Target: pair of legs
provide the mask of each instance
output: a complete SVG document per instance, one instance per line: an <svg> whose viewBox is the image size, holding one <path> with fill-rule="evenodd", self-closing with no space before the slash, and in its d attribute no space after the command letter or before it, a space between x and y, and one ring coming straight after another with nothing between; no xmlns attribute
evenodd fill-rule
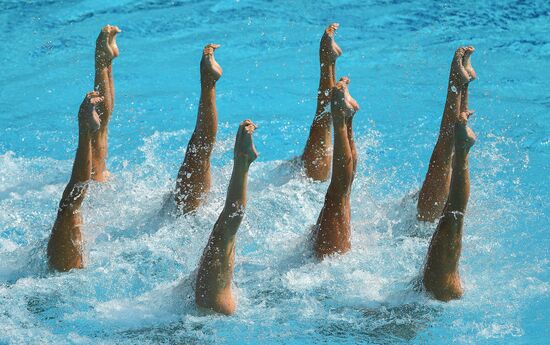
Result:
<svg viewBox="0 0 550 345"><path fill-rule="evenodd" d="M336 83L336 72L335 70L336 60L343 52L335 42L334 35L340 24L333 23L326 28L320 42L319 56L320 58L320 79L317 100L317 107L315 115L302 157L306 176L318 181L323 181L327 180L330 173L330 168L332 156L331 147L331 113L328 108L331 97L331 92Z"/></svg>
<svg viewBox="0 0 550 345"><path fill-rule="evenodd" d="M449 194L451 180L452 160L454 149L454 127L461 113L466 112L473 113L468 108L468 91L469 81L475 79L476 75L470 61L474 48L470 46L457 48L451 66L447 96L438 139L431 156L427 174L419 194L419 198L417 206L417 216L418 220L434 222L441 215Z"/></svg>
<svg viewBox="0 0 550 345"><path fill-rule="evenodd" d="M423 275L423 284L426 290L439 300L447 301L461 297L463 293L459 276L458 267L462 243L463 223L470 190L468 155L470 149L475 141L475 135L467 125L468 118L473 112L468 109L468 83L476 77L470 62L470 56L474 51L473 47L461 47L456 52L452 63L447 100L440 136L430 162L430 167L420 194L418 209L418 219L431 221L440 216L438 225L430 243Z"/></svg>
<svg viewBox="0 0 550 345"><path fill-rule="evenodd" d="M104 100L97 91L87 94L80 107L78 116L79 132L79 140L70 180L63 193L58 209L57 215L48 244L47 251L50 266L60 271L67 271L73 268L83 268L82 247L82 218L80 212L81 205L86 194L92 170L92 141L94 136L100 128L100 119L97 108Z"/></svg>
<svg viewBox="0 0 550 345"><path fill-rule="evenodd" d="M463 223L470 190L468 155L469 151L475 140L475 135L467 125L469 112L462 112L454 130L454 154L449 196L445 204L444 210L430 244L423 276L423 284L426 290L439 300L446 301L459 298L463 295L458 267L462 244Z"/></svg>
<svg viewBox="0 0 550 345"><path fill-rule="evenodd" d="M229 184L225 205L213 229L199 264L196 282L195 293L196 304L201 307L229 315L235 311L236 305L231 289L235 252L236 233L244 215L247 200L246 195L248 170L251 163L257 158L258 154L253 144L252 135L256 127L249 119L240 124L235 143L233 172Z"/></svg>
<svg viewBox="0 0 550 345"><path fill-rule="evenodd" d="M358 104L351 96L348 91L349 79L344 77L336 85L332 90L331 103L331 112L334 130L334 148L332 166L332 177L325 198L324 204L313 232L313 245L315 254L320 258L336 253L346 253L351 247L350 237L351 233L350 222L351 215L350 200L350 194L357 161L357 155L353 138L352 121L354 114L359 108Z"/></svg>
<svg viewBox="0 0 550 345"><path fill-rule="evenodd" d="M114 95L111 64L113 59L117 57L119 53L116 43L116 34L120 32L119 27L107 25L101 31L96 43L96 68L95 91L88 93L81 104L78 115L79 133L79 140L70 180L63 193L59 206L57 215L48 244L47 253L50 266L60 271L67 271L73 268L83 268L82 247L82 232L81 228L83 223L80 211L81 206L87 191L89 179L104 181L106 177L105 170L105 161L107 146L107 125L113 109Z"/></svg>
<svg viewBox="0 0 550 345"><path fill-rule="evenodd" d="M215 142L217 130L216 83L222 74L222 70L214 57L214 51L220 46L215 44L209 44L204 48L200 64L201 84L201 91L196 126L188 144L184 160L179 170L175 190L175 200L178 207L183 213L191 212L197 209L202 203L210 190L211 184L210 158Z"/></svg>

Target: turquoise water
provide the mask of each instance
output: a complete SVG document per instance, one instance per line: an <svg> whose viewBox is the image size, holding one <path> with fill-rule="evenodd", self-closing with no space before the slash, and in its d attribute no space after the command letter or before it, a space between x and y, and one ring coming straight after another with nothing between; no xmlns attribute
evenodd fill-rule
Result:
<svg viewBox="0 0 550 345"><path fill-rule="evenodd" d="M88 344L189 343L210 344L387 343L542 344L550 337L549 171L550 141L548 78L550 74L550 4L546 1L464 1L460 5L415 1L324 1L315 3L246 1L154 1L34 2L0 1L0 264L0 344ZM461 300L441 304L413 291L411 283L420 273L433 226L416 224L413 197L423 180L443 110L449 66L455 47L470 43L477 48L472 60L479 79L470 87L470 106L477 111L471 121L479 139L471 154L472 192L466 221L461 270L466 295ZM315 108L318 79L318 42L325 25L334 21L341 23L337 39L345 54L338 60L337 73L352 78L351 91L362 107L354 122L360 159L352 194L352 252L318 263L310 257L305 241L322 205L327 184L309 182L288 162L302 151ZM68 180L77 141L77 110L85 92L93 88L93 54L96 35L106 23L118 25L123 30L118 39L121 54L114 64L116 105L110 127L110 155L108 163L114 178L107 184L93 184L84 205L87 268L62 274L47 271L45 247L63 188ZM260 126L255 139L261 156L251 169L247 215L239 231L234 282L239 305L235 316L205 315L194 308L190 283L202 249L223 203L231 168L232 145L238 122L250 117ZM202 47L208 41L222 44L216 55L225 72L218 84L219 134L213 158L214 185L209 201L195 216L176 218L161 211L163 202L168 198L195 121L199 88L198 64Z"/></svg>

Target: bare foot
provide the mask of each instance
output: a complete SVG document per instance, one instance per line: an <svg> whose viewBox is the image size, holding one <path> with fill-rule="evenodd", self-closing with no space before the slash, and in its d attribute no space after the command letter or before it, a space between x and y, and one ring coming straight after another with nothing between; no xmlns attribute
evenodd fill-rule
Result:
<svg viewBox="0 0 550 345"><path fill-rule="evenodd" d="M96 62L103 66L107 65L115 58L119 55L119 50L116 41L116 35L122 31L116 26L108 25L103 27L96 41Z"/></svg>
<svg viewBox="0 0 550 345"><path fill-rule="evenodd" d="M85 127L90 133L94 133L98 131L101 123L99 115L96 110L96 106L100 103L103 102L104 98L100 96L98 91L94 91L87 93L81 105L79 113L79 123Z"/></svg>
<svg viewBox="0 0 550 345"><path fill-rule="evenodd" d="M465 47L465 50L463 58L463 63L462 63L465 70L468 74L470 79L468 80L471 81L475 79L476 79L476 73L472 66L470 61L472 53L476 50L473 46L467 46L469 47Z"/></svg>
<svg viewBox="0 0 550 345"><path fill-rule="evenodd" d="M342 55L342 50L334 40L334 36L336 31L339 27L339 23L332 23L326 28L321 40L320 45L320 54L321 62L326 63L334 63L338 57Z"/></svg>
<svg viewBox="0 0 550 345"><path fill-rule="evenodd" d="M472 130L467 124L468 119L472 114L474 112L469 111L461 113L455 126L455 136L454 134L455 142L455 151L457 152L461 150L466 153L467 153L474 144L476 140L476 136Z"/></svg>
<svg viewBox="0 0 550 345"><path fill-rule="evenodd" d="M338 111L332 111L333 117L342 114L347 118L353 117L354 114L359 110L359 106L355 99L350 95L348 88L350 81L349 77L342 77L333 89L332 94L332 99L331 108ZM337 115L334 114L337 113Z"/></svg>
<svg viewBox="0 0 550 345"><path fill-rule="evenodd" d="M214 57L214 51L221 46L218 44L207 44L204 48L200 66L201 80L207 82L214 83L221 77L222 73L222 68L217 62Z"/></svg>
<svg viewBox="0 0 550 345"><path fill-rule="evenodd" d="M236 160L239 158L244 158L248 164L252 163L259 155L255 147L253 142L252 135L257 127L251 120L245 120L240 124L236 138L234 150L234 159Z"/></svg>
<svg viewBox="0 0 550 345"><path fill-rule="evenodd" d="M468 83L471 79L470 73L466 69L464 65L465 60L466 52L468 52L466 62L470 61L469 57L473 51L473 47L459 47L456 51L451 65L450 80L451 86L456 94L459 88Z"/></svg>

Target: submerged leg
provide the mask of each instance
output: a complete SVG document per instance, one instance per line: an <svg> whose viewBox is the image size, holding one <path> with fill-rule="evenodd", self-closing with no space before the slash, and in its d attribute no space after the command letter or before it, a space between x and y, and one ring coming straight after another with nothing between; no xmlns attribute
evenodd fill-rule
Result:
<svg viewBox="0 0 550 345"><path fill-rule="evenodd" d="M323 181L327 180L330 172L331 158L331 123L330 112L328 109L330 98L330 93L336 82L336 77L335 66L336 60L343 52L334 40L334 35L339 26L336 22L326 28L320 43L320 78L317 101L317 107L315 115L302 157L303 162L306 175L314 180Z"/></svg>
<svg viewBox="0 0 550 345"><path fill-rule="evenodd" d="M332 91L332 103L331 107L334 130L334 155L332 164L333 168L331 180L325 198L324 205L320 213L313 235L313 244L316 255L320 258L336 253L345 253L351 248L350 237L351 233L350 224L350 194L354 173L355 159L348 133L352 133L348 127L352 123L351 119L359 107L357 103L350 95L348 89L349 79L343 77Z"/></svg>
<svg viewBox="0 0 550 345"><path fill-rule="evenodd" d="M108 126L114 106L114 83L112 71L112 60L120 54L116 42L116 35L122 31L116 26L106 25L101 31L96 41L95 62L95 89L104 100L98 107L98 112L101 121L101 125L98 131L93 134L92 139L92 150L93 154L92 161L92 178L97 181L101 182L106 181L109 175L106 166L106 162L108 147Z"/></svg>
<svg viewBox="0 0 550 345"><path fill-rule="evenodd" d="M91 145L92 134L99 129L100 125L99 115L94 108L103 101L98 92L90 92L86 96L80 107L78 118L79 126L79 142L73 166L71 178L64 191L60 202L57 215L48 244L47 251L50 266L60 271L67 271L73 268L82 268L83 264L81 247L82 237L81 231L82 221L80 210L81 205L87 190L87 184L91 177L92 158Z"/></svg>
<svg viewBox="0 0 550 345"><path fill-rule="evenodd" d="M468 111L460 114L460 120L455 126L455 150L450 191L443 214L431 241L424 270L423 283L426 290L439 300L447 301L461 297L463 293L461 285L458 267L462 244L463 222L470 191L468 156L469 150L475 141L475 135L467 125Z"/></svg>
<svg viewBox="0 0 550 345"><path fill-rule="evenodd" d="M247 179L249 166L258 156L252 140L252 135L256 127L251 121L247 120L240 125L236 139L234 153L234 166L228 189L225 205L215 225L201 259L198 271L195 290L196 302L198 306L228 315L234 313L236 306L231 289L235 252L236 233L243 218L247 200L246 196L247 186Z"/></svg>
<svg viewBox="0 0 550 345"><path fill-rule="evenodd" d="M201 81L201 92L196 127L188 144L184 160L178 174L175 192L175 199L178 206L183 213L187 213L196 210L202 203L210 189L211 183L210 160L216 137L217 129L216 88L215 88L217 80L221 77L222 72L221 68L214 58L214 52L220 45L208 44L204 49L200 65Z"/></svg>
<svg viewBox="0 0 550 345"><path fill-rule="evenodd" d="M470 63L470 55L474 52L474 47L460 47L455 53L451 68L446 103L441 123L439 136L430 159L428 170L424 182L420 191L417 209L417 216L419 220L434 222L441 214L445 205L449 192L451 174L454 138L454 126L460 113L465 107L461 104L463 100L467 110L467 84L475 77L475 73Z"/></svg>

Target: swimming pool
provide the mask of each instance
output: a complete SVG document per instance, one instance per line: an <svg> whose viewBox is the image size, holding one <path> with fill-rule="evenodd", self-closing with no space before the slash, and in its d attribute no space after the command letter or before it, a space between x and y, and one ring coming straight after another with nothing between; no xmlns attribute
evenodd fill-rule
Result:
<svg viewBox="0 0 550 345"><path fill-rule="evenodd" d="M550 4L546 1L465 1L461 5L414 1L372 1L272 2L242 1L100 1L71 3L1 1L0 97L0 343L20 344L173 343L267 344L328 343L396 343L541 344L550 337L549 228L549 146ZM410 284L420 273L433 227L414 222L415 206L412 196L424 177L443 109L449 66L455 47L469 43L477 47L472 59L478 78L470 88L470 106L477 111L471 122L479 139L471 154L472 189L465 227L461 271L465 292L463 299L443 305L413 291ZM325 25L334 21L341 23L336 39L344 51L337 65L337 74L351 76L350 90L362 107L354 122L360 161L352 195L352 252L318 263L310 257L305 241L322 205L327 184L306 181L288 160L301 154L314 113L318 78L318 42ZM68 180L77 140L77 110L84 93L93 87L93 56L95 39L101 27L109 22L123 29L117 41L122 55L114 62L116 105L110 127L109 167L114 177L105 185L93 184L84 206L87 268L62 274L47 272L45 246L63 188ZM234 283L239 303L235 316L204 315L194 308L189 282L215 220L222 207L231 168L232 146L238 122L251 117L260 127L255 135L260 157L250 170L248 211L238 234ZM199 89L198 63L204 43L222 43L215 56L225 71L217 86L220 129L213 159L213 188L209 201L195 216L177 218L160 211L169 194L195 122Z"/></svg>

